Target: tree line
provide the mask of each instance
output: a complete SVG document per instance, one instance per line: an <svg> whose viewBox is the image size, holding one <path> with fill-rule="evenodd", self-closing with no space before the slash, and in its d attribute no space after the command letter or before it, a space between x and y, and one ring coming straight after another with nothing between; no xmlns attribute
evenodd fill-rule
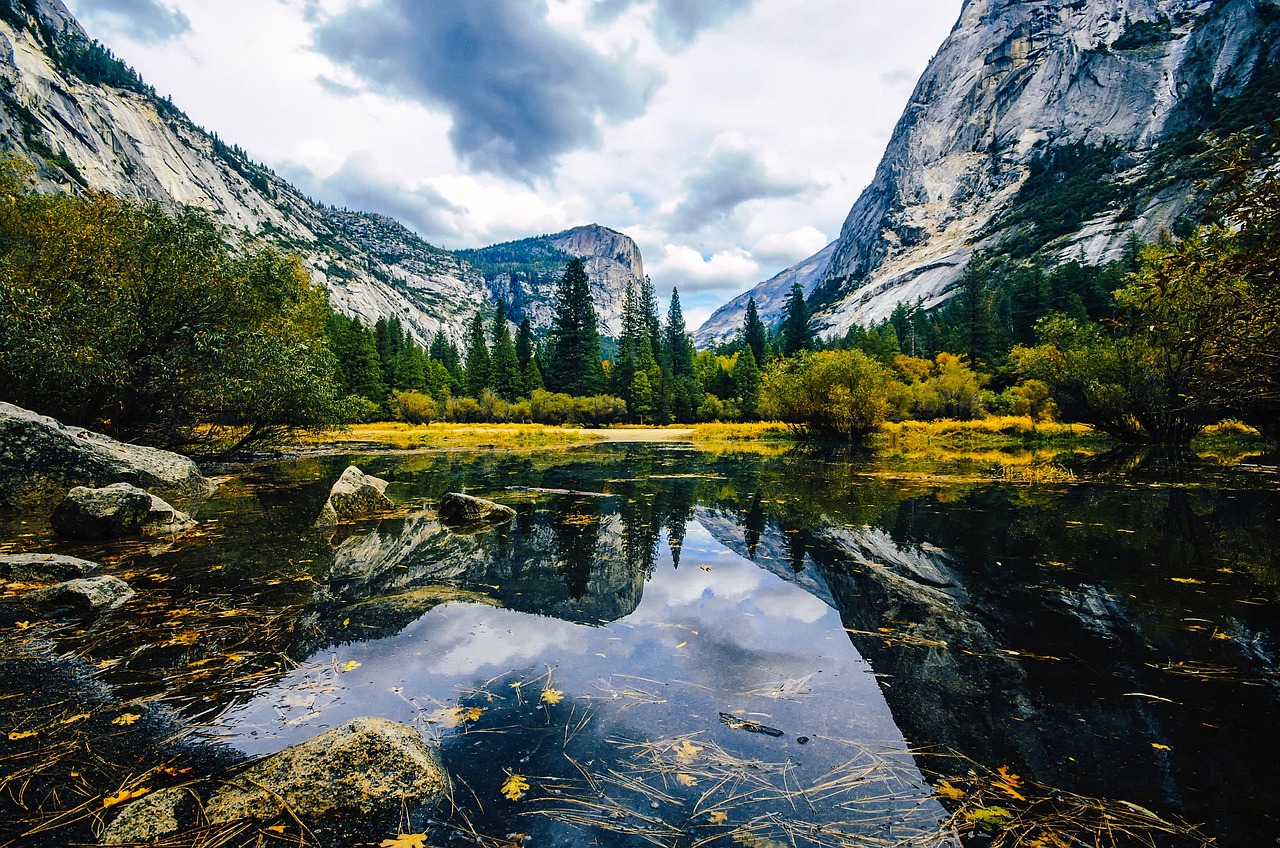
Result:
<svg viewBox="0 0 1280 848"><path fill-rule="evenodd" d="M1165 232L1152 244L1131 243L1124 258L1097 268L1070 262L1051 269L1004 254L978 257L968 265L946 305L929 311L921 304L899 304L889 318L872 326L852 326L844 336L823 342L809 335L803 290L793 286L779 330L765 345L768 362L762 382L761 412L815 435L857 440L888 419L973 418L992 413L1024 414L1087 423L1121 441L1181 447L1210 425L1230 418L1251 425L1273 444L1280 438L1280 244L1280 132L1253 137L1236 136L1225 145L1203 220L1178 236ZM753 349L763 336L752 320L753 301L741 332L721 353Z"/></svg>

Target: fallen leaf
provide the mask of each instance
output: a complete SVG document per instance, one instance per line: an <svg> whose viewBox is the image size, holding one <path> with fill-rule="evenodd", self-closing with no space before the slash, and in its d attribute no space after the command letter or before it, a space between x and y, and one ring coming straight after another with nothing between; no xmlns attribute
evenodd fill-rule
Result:
<svg viewBox="0 0 1280 848"><path fill-rule="evenodd" d="M273 825L265 828L266 831L271 832L283 834L286 829L286 825Z"/></svg>
<svg viewBox="0 0 1280 848"><path fill-rule="evenodd" d="M123 726L131 725L138 721L141 717L139 714L125 713L112 720L112 724Z"/></svg>
<svg viewBox="0 0 1280 848"><path fill-rule="evenodd" d="M727 819L727 813L720 811L714 811L709 814L708 819L711 824L723 824Z"/></svg>
<svg viewBox="0 0 1280 848"><path fill-rule="evenodd" d="M965 795L965 791L951 785L949 781L943 780L937 789L936 794L941 797L956 800L961 798Z"/></svg>
<svg viewBox="0 0 1280 848"><path fill-rule="evenodd" d="M1155 743L1151 743L1152 747L1158 750L1167 751L1172 750L1171 747L1160 743Z"/></svg>
<svg viewBox="0 0 1280 848"><path fill-rule="evenodd" d="M560 690L549 688L543 690L541 694L540 701L545 704L552 705L558 705L563 699L563 692Z"/></svg>
<svg viewBox="0 0 1280 848"><path fill-rule="evenodd" d="M400 834L392 839L386 839L379 843L380 848L425 848L426 844L426 833L421 834Z"/></svg>
<svg viewBox="0 0 1280 848"><path fill-rule="evenodd" d="M1201 580L1192 578L1181 578L1175 577L1170 579L1174 582L1185 584L1199 585L1204 583Z"/></svg>
<svg viewBox="0 0 1280 848"><path fill-rule="evenodd" d="M683 786L690 787L696 786L698 782L694 776L686 773L676 773L676 781Z"/></svg>
<svg viewBox="0 0 1280 848"><path fill-rule="evenodd" d="M183 632L177 634L164 642L165 646L187 646L196 644L201 635L196 631L192 630Z"/></svg>
<svg viewBox="0 0 1280 848"><path fill-rule="evenodd" d="M8 734L9 740L14 741L30 738L34 737L38 735L38 731L26 731L22 732L14 731Z"/></svg>
<svg viewBox="0 0 1280 848"><path fill-rule="evenodd" d="M92 714L86 713L81 713L69 717L65 719L60 720L59 724L63 725L67 725L90 718Z"/></svg>
<svg viewBox="0 0 1280 848"><path fill-rule="evenodd" d="M361 666L360 662L353 660L347 661L342 667L343 672L349 672Z"/></svg>
<svg viewBox="0 0 1280 848"><path fill-rule="evenodd" d="M34 626L32 622L28 621L19 621L14 624L18 630L23 630L28 629Z"/></svg>
<svg viewBox="0 0 1280 848"><path fill-rule="evenodd" d="M522 798L526 792L531 788L526 778L517 774L511 774L503 784L500 791L507 798L512 801L516 801Z"/></svg>
<svg viewBox="0 0 1280 848"><path fill-rule="evenodd" d="M128 790L122 789L118 793L104 798L103 805L103 809L108 809L119 804L138 798L150 792L149 788L144 787L134 790Z"/></svg>
<svg viewBox="0 0 1280 848"><path fill-rule="evenodd" d="M675 754L677 762L685 764L692 762L704 748L694 745L687 739L675 748Z"/></svg>
<svg viewBox="0 0 1280 848"><path fill-rule="evenodd" d="M680 649L684 648L688 644L687 641L680 643L676 645L676 649Z"/></svg>
<svg viewBox="0 0 1280 848"><path fill-rule="evenodd" d="M1014 787L1020 787L1021 783L1021 777L1011 772L1007 766L1002 766L997 769L997 773L1001 780Z"/></svg>
<svg viewBox="0 0 1280 848"><path fill-rule="evenodd" d="M463 720L471 722L477 721L481 716L484 711L484 708L478 707L470 707L463 710L461 717Z"/></svg>

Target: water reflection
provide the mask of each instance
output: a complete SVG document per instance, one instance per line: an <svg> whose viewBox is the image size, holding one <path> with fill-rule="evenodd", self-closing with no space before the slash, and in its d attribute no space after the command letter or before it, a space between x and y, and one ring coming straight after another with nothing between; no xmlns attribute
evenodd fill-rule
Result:
<svg viewBox="0 0 1280 848"><path fill-rule="evenodd" d="M518 807L500 803L502 769L539 776L545 796L577 797L584 774L632 769L638 752L665 764L667 753L628 746L688 738L738 757L786 765L787 780L811 780L874 751L894 788L860 786L858 798L889 797L875 815L924 827L941 815L919 770L948 771L931 752L946 750L1074 791L1129 801L1198 822L1227 845L1271 845L1280 828L1268 790L1280 773L1277 607L1280 600L1280 494L1262 473L1142 463L1070 486L1033 488L897 476L879 461L702 453L668 444L510 455L424 455L310 459L251 468L201 508L208 532L163 553L94 551L122 572L164 576L130 608L137 623L129 637L68 636L63 646L101 660L128 655L103 674L139 697L171 696L179 681L185 705L224 709L220 730L246 751L271 751L356 715L377 714L416 724L442 741L451 766L485 802L487 833L529 832ZM272 627L237 631L234 651L260 657L256 671L197 664L229 648L164 648L175 608L193 599L238 598L269 617ZM330 481L351 461L388 480L405 514L331 535L310 528ZM536 820L542 837L582 842L659 805L661 826L708 827L694 814L699 789L674 782L693 765L670 760L665 800L632 791L591 825L550 817ZM474 535L454 535L436 521L429 505L444 491L462 489L516 506L514 522ZM763 789L741 810L792 810L789 799ZM777 740L725 724L721 712L784 730ZM848 813L831 806L804 814L818 822ZM541 703L544 688L564 692L562 704ZM889 837L865 818L859 833Z"/></svg>

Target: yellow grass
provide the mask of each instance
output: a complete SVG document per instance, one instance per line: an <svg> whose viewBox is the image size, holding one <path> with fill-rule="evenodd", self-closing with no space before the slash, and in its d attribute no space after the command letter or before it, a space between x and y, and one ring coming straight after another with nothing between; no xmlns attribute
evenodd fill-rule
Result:
<svg viewBox="0 0 1280 848"><path fill-rule="evenodd" d="M321 432L302 436L303 444L315 447L356 447L375 446L398 449L473 449L496 448L511 449L534 448L577 444L601 440L602 435L599 431L537 424L465 424L435 423L424 425L411 425L399 422L385 422L353 425L345 429Z"/></svg>
<svg viewBox="0 0 1280 848"><path fill-rule="evenodd" d="M785 424L773 422L735 423L712 422L693 425L694 431L692 440L696 442L723 441L792 441L793 435Z"/></svg>
<svg viewBox="0 0 1280 848"><path fill-rule="evenodd" d="M886 422L872 439L872 445L879 451L913 451L932 448L975 450L1013 444L1025 445L1070 444L1100 438L1093 429L1084 425L1037 422L1027 416L995 416L963 422L957 420Z"/></svg>

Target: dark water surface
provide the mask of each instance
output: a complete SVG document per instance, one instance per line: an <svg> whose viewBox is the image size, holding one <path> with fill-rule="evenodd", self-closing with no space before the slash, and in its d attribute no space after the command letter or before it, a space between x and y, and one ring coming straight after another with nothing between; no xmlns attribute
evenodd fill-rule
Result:
<svg viewBox="0 0 1280 848"><path fill-rule="evenodd" d="M455 784L455 811L411 820L439 842L471 830L497 839L525 833L530 844L682 844L717 837L744 845L923 843L949 809L935 794L943 776L999 769L1063 790L1141 805L1163 817L1197 823L1222 845L1275 845L1280 837L1280 673L1277 668L1280 487L1270 471L1151 467L1081 469L1077 483L1029 487L967 479L902 477L877 460L711 453L662 442L513 454L421 454L310 458L243 468L197 511L204 533L165 549L68 549L129 575L140 595L120 612L129 632L90 632L66 638L129 696L165 698L215 738L251 754L272 752L360 715L378 715L414 725L439 742ZM386 480L402 514L334 532L310 528L330 485L349 461ZM459 489L513 505L519 516L507 526L466 536L447 531L427 508L442 493ZM518 801L499 791L513 774L530 784Z"/></svg>

